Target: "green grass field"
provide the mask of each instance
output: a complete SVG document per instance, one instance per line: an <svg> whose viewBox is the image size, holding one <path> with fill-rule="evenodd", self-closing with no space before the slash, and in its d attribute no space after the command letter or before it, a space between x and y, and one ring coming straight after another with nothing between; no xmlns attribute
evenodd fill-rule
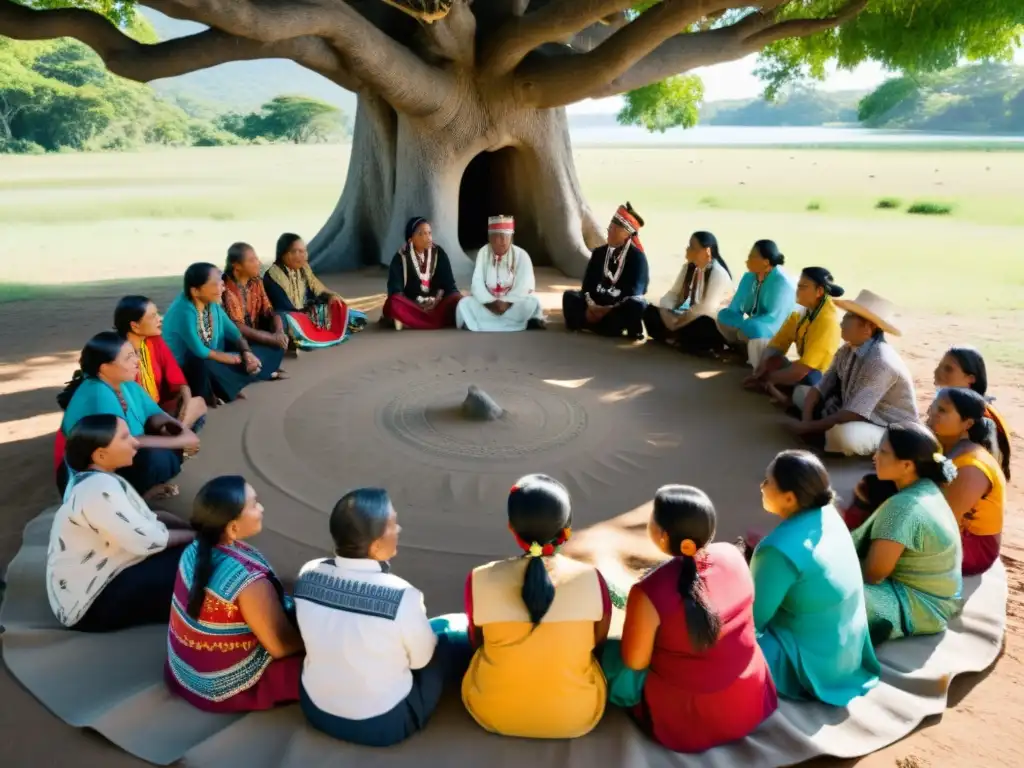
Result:
<svg viewBox="0 0 1024 768"><path fill-rule="evenodd" d="M703 228L715 233L734 272L739 273L753 240L776 239L793 269L813 264L826 265L851 292L870 286L909 310L966 315L1000 312L1020 307L1024 276L1020 247L1024 230L1024 152L769 149L587 148L576 151L578 173L592 207L600 217L628 198L648 220L642 237L652 260L652 295L659 294L676 274L689 232ZM49 295L78 283L175 275L196 259L220 261L229 242L247 239L268 259L278 233L289 229L311 238L335 206L347 170L348 146L319 145L201 149L115 154L76 154L2 158L3 176L0 186L0 302ZM948 215L911 215L906 209L917 202L950 206ZM899 200L896 208L878 208L879 200Z"/></svg>

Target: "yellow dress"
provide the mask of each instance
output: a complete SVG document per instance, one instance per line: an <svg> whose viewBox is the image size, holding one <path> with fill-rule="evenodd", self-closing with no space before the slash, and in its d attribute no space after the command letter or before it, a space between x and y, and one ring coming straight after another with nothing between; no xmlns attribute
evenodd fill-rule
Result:
<svg viewBox="0 0 1024 768"><path fill-rule="evenodd" d="M593 653L595 645L595 624L604 617L605 603L600 577L594 567L559 555L543 558L555 587L555 599L541 623L534 629L520 595L527 557L496 562L477 568L471 573L472 624L483 631L483 643L475 653L462 683L462 698L468 711L483 729L503 735L530 738L576 738L592 730L603 716L607 695L605 678Z"/></svg>
<svg viewBox="0 0 1024 768"><path fill-rule="evenodd" d="M831 298L826 297L817 311L795 312L790 315L770 342L769 347L776 350L783 355L787 354L791 346L796 345L799 357L798 362L813 370L824 372L828 370L836 353L841 345L841 329L837 310Z"/></svg>

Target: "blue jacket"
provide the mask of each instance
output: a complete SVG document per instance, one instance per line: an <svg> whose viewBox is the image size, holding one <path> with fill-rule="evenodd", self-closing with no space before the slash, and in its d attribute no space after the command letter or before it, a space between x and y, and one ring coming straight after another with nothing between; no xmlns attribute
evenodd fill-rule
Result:
<svg viewBox="0 0 1024 768"><path fill-rule="evenodd" d="M718 320L721 325L736 328L749 340L772 338L793 310L795 303L795 286L787 274L778 267L774 267L766 276L757 295L757 280L755 275L748 271L742 278L729 306L718 313ZM755 313L755 296L757 304Z"/></svg>

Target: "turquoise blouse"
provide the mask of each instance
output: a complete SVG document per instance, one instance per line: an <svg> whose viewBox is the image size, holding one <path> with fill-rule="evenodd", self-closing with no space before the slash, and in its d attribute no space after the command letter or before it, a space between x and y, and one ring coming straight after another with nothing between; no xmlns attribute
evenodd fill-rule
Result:
<svg viewBox="0 0 1024 768"><path fill-rule="evenodd" d="M153 416L165 414L161 408L149 395L142 386L133 381L122 383L121 392L127 406L127 412L123 409L114 389L99 378L87 377L74 393L63 417L61 430L66 437L78 421L87 415L106 414L117 416L125 420L133 437L144 435L146 422Z"/></svg>
<svg viewBox="0 0 1024 768"><path fill-rule="evenodd" d="M766 276L759 288L756 276L749 271L744 274L728 307L719 311L718 320L721 325L736 328L749 340L772 338L793 310L795 302L795 285L781 268L775 267Z"/></svg>
<svg viewBox="0 0 1024 768"><path fill-rule="evenodd" d="M754 617L759 639L780 695L793 699L817 699L833 706L844 706L877 684L881 669L870 639L860 563L851 537L837 510L832 506L803 512L785 520L758 544L750 563L755 585Z"/></svg>
<svg viewBox="0 0 1024 768"><path fill-rule="evenodd" d="M198 313L193 303L181 293L170 305L164 317L162 334L165 341L179 364L184 364L186 357L190 354L201 359L208 358L211 350L225 352L225 341L229 341L237 345L241 340L241 334L234 322L230 319L220 304L209 304L212 327L212 338L208 347L199 334L198 321Z"/></svg>

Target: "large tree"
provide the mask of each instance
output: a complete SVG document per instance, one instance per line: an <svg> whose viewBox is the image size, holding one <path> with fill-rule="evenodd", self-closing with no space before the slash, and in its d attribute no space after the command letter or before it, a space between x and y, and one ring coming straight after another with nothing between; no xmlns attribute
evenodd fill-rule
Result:
<svg viewBox="0 0 1024 768"><path fill-rule="evenodd" d="M692 122L693 110L664 100L692 98L701 89L655 85L692 69L764 52L762 72L771 90L803 74L820 75L830 60L847 67L872 58L895 70L926 70L951 66L959 60L1004 56L1021 40L1024 0L539 0L145 0L144 4L172 17L200 22L209 29L183 38L145 45L122 33L134 10L133 0L0 0L0 33L22 40L72 36L92 47L116 74L139 81L169 77L232 61L265 58L292 59L358 94L359 102L347 180L337 208L311 245L317 267L344 269L388 260L402 238L403 222L413 214L431 218L439 242L453 254L481 243L487 214L515 213L518 239L538 260L579 275L587 250L603 241L603 227L585 203L575 172L564 107L580 100L641 91L632 108L650 123ZM622 197L630 195L630 178L622 177Z"/></svg>

